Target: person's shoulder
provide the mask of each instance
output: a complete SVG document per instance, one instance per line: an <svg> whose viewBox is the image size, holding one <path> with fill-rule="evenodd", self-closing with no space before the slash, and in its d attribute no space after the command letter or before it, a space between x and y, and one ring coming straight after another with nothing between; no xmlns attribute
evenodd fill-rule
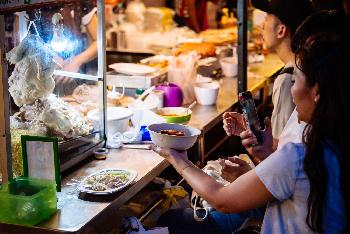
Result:
<svg viewBox="0 0 350 234"><path fill-rule="evenodd" d="M289 142L285 144L280 148L273 153L278 156L275 157L283 158L280 160L293 161L301 161L304 159L305 153L305 145L302 143L297 143Z"/></svg>
<svg viewBox="0 0 350 234"><path fill-rule="evenodd" d="M304 153L305 149L305 144L301 143L297 143L289 142L285 144L281 149L281 150L288 151L297 151L299 153Z"/></svg>

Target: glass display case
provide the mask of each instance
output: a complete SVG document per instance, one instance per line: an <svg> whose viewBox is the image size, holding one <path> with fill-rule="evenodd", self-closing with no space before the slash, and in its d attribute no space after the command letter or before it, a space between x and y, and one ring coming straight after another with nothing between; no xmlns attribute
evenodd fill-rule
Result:
<svg viewBox="0 0 350 234"><path fill-rule="evenodd" d="M23 0L0 3L0 33L5 36L1 37L3 102L7 163L13 165L6 167L16 176L21 174L21 152L20 143L21 135L36 135L57 137L59 141L59 147L61 171L64 171L91 155L95 148L103 146L105 142L105 119L106 96L105 74L106 70L105 57L104 0L72 1L61 1ZM88 113L94 109L98 109L96 117Z"/></svg>

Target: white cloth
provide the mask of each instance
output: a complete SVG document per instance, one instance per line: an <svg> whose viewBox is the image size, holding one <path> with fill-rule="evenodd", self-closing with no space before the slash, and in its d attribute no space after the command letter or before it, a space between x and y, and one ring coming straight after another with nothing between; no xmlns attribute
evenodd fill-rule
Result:
<svg viewBox="0 0 350 234"><path fill-rule="evenodd" d="M300 122L299 124L298 118L298 114L296 110L294 109L281 134L279 138L277 150L281 149L285 144L289 142L296 143L301 143L302 141L302 136L306 123L304 122Z"/></svg>
<svg viewBox="0 0 350 234"><path fill-rule="evenodd" d="M272 101L274 106L271 119L272 125L272 134L275 139L279 139L279 137L283 130L289 118L295 107L292 97L291 93L292 81L293 74L286 73L282 73L275 79L273 87ZM294 65L290 62L285 65L285 69L293 66Z"/></svg>

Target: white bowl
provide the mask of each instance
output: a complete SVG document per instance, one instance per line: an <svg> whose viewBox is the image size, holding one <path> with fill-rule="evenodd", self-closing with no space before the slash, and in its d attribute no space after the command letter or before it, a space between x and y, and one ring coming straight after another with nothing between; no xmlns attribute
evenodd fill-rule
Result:
<svg viewBox="0 0 350 234"><path fill-rule="evenodd" d="M113 135L117 133L118 132L122 133L128 130L129 122L130 117L133 115L132 111L126 108L120 107L107 107L106 113L107 115L107 136ZM87 115L88 119L92 121L93 123L94 129L98 130L102 128L100 128L100 124L102 124L102 120L100 120L100 114L99 109L94 109L90 111L89 111Z"/></svg>
<svg viewBox="0 0 350 234"><path fill-rule="evenodd" d="M131 118L132 124L135 126L137 126L141 123L143 119L143 115L146 110L153 111L155 111L159 102L160 101L158 101L154 103L146 102L138 100L135 101L128 105L128 108L133 112L133 116Z"/></svg>
<svg viewBox="0 0 350 234"><path fill-rule="evenodd" d="M150 133L151 138L154 144L160 147L169 149L182 150L186 150L192 147L195 143L197 139L197 138L201 133L201 131L195 128L189 126L177 124L172 124L162 123L160 124L154 124L149 126L148 129ZM185 136L175 136L163 134L160 133L161 130L174 130L181 131L185 133Z"/></svg>
<svg viewBox="0 0 350 234"><path fill-rule="evenodd" d="M220 85L218 83L214 82L210 83L204 83L196 84L194 88L197 101L200 105L214 105L216 102L219 90Z"/></svg>
<svg viewBox="0 0 350 234"><path fill-rule="evenodd" d="M236 57L227 57L220 59L220 63L223 73L226 77L233 77L237 76L238 72L238 62Z"/></svg>

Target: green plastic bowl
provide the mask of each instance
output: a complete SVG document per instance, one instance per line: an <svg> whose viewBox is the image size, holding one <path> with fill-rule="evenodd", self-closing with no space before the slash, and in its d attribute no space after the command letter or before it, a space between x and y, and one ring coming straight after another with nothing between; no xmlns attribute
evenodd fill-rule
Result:
<svg viewBox="0 0 350 234"><path fill-rule="evenodd" d="M171 123L186 124L190 121L191 117L192 111L190 110L186 113L185 114L186 108L182 107L165 107L160 109L156 112L156 113L165 119L166 123Z"/></svg>

